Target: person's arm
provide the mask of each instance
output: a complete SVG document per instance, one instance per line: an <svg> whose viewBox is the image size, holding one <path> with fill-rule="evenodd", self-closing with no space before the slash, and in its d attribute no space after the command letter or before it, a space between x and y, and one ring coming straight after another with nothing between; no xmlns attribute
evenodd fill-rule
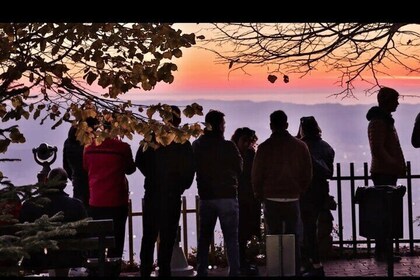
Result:
<svg viewBox="0 0 420 280"><path fill-rule="evenodd" d="M125 170L125 174L129 175L133 174L136 170L136 166L134 161L133 156L130 145L126 143L124 152L126 160L125 163L126 163Z"/></svg>
<svg viewBox="0 0 420 280"><path fill-rule="evenodd" d="M416 117L412 133L411 138L411 142L413 147L416 148L420 148L420 112Z"/></svg>
<svg viewBox="0 0 420 280"><path fill-rule="evenodd" d="M260 146L255 155L252 166L251 176L251 180L255 198L261 201L263 198L263 173L265 168L264 165L264 161L265 163L262 147Z"/></svg>
<svg viewBox="0 0 420 280"><path fill-rule="evenodd" d="M301 145L301 169L300 167L301 174L300 178L301 184L301 191L304 192L308 189L312 180L313 174L312 161L312 157L308 148L306 144Z"/></svg>
<svg viewBox="0 0 420 280"><path fill-rule="evenodd" d="M188 140L183 146L183 153L182 162L179 162L179 164L182 168L182 170L181 174L183 179L182 180L182 186L183 190L181 191L184 191L189 188L192 184L194 178L195 172L195 168L193 152L191 144Z"/></svg>
<svg viewBox="0 0 420 280"><path fill-rule="evenodd" d="M233 165L235 171L237 172L238 176L242 173L243 169L243 159L237 147L233 142L229 141L229 145L231 145L233 162L234 167Z"/></svg>
<svg viewBox="0 0 420 280"><path fill-rule="evenodd" d="M66 143L68 141L65 141L63 148L63 167L67 173L69 181L70 180L72 180L73 174L73 172L71 166L69 165L68 156L68 149Z"/></svg>
<svg viewBox="0 0 420 280"><path fill-rule="evenodd" d="M149 146L147 150L143 152L143 146L141 145L138 149L136 154L135 161L135 165L145 177L151 176L150 175L154 166L154 156L155 152L153 148Z"/></svg>

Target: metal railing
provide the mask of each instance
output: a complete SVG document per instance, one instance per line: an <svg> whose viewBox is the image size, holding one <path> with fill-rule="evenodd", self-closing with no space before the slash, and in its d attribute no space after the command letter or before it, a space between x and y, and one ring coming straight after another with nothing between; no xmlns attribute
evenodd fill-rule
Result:
<svg viewBox="0 0 420 280"><path fill-rule="evenodd" d="M371 249L371 240L361 237L357 234L356 211L355 194L357 182L361 182L357 186L369 186L370 174L369 176L368 166L367 162L363 163L363 175L355 175L355 167L354 163L349 163L349 176L342 175L342 164L337 162L335 173L337 175L330 179L330 194L335 183L337 198L337 216L338 220L337 231L337 237L333 239L333 244L338 244L340 255L344 253L344 245L349 245L353 250L353 254L357 254L358 244L367 244L368 253ZM414 243L420 243L420 239L414 239L414 231L413 227L414 221L413 217L412 188L412 179L420 179L420 175L415 175L411 174L411 164L408 160L407 165L407 174L399 180L406 180L407 196L407 218L409 230L408 231L408 238L398 239L394 240L397 250L399 249L399 243L409 243L409 251L412 256L414 253ZM187 257L189 251L188 242L188 230L187 215L192 214L196 214L196 231L198 234L199 222L198 214L199 196L195 197L194 208L188 208L186 197L182 196L181 218L182 240L184 253ZM131 199L129 205L128 224L129 246L129 261L133 264L134 258L133 217L142 216L142 212L132 212ZM350 207L351 215L351 236L350 240L344 240L343 229L343 207ZM343 205L343 183L347 181L350 185L350 205ZM211 247L211 252L215 250L214 241Z"/></svg>

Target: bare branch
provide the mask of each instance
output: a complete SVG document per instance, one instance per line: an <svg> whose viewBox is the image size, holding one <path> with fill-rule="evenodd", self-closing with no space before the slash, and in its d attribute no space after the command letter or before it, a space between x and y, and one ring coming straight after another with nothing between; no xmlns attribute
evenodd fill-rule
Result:
<svg viewBox="0 0 420 280"><path fill-rule="evenodd" d="M336 73L338 78L337 82L344 89L335 96L354 97L354 81L359 80L370 85L365 94L371 93L380 86L381 81L379 77L383 75L390 75L388 70L395 66L401 67L407 70L407 74L419 73L420 52L416 51L420 46L419 25L404 23L277 23L214 23L209 29L213 35L205 40L200 47L211 51L216 54L216 63L234 65L229 71L245 70L252 65L265 65L270 69L267 74L297 74L303 77L313 71L324 71Z"/></svg>

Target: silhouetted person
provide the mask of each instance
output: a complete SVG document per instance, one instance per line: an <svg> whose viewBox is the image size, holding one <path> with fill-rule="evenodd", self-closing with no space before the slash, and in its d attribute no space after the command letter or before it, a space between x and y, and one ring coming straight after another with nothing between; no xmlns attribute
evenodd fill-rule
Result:
<svg viewBox="0 0 420 280"><path fill-rule="evenodd" d="M311 156L306 144L302 141L291 135L287 130L288 127L287 116L282 110L276 110L270 116L270 126L272 133L270 137L258 146L253 165L252 172L252 182L255 196L263 202L263 209L266 226L266 234L274 235L281 234L295 234L295 274L300 276L300 265L301 261L300 248L300 230L301 219L299 203L299 198L309 187L312 177L312 171ZM283 224L285 228L283 233Z"/></svg>
<svg viewBox="0 0 420 280"><path fill-rule="evenodd" d="M226 249L229 268L229 276L236 276L240 275L238 232L239 209L237 195L238 179L242 171L242 158L235 144L231 141L224 139L225 123L224 114L216 110L210 110L205 117L206 127L203 134L196 140L192 143L196 167L196 176L198 192L200 198L199 213L199 233L197 249L197 276L207 276L209 247L213 237L215 225L218 218L219 219Z"/></svg>
<svg viewBox="0 0 420 280"><path fill-rule="evenodd" d="M158 145L156 149L150 147L144 152L142 144L136 153L135 164L145 177L144 187L145 191L143 209L143 232L140 255L140 271L142 277L150 277L151 273L153 269L155 244L159 234L158 263L159 268L158 273L159 276L171 276L171 260L173 248L176 241L179 223L181 208L181 196L185 190L191 186L194 176L194 167L192 147L189 140L182 144L173 142L166 146ZM179 108L175 106L171 106L172 110L172 119L170 122L174 127L178 127L181 121Z"/></svg>
<svg viewBox="0 0 420 280"><path fill-rule="evenodd" d="M327 142L322 139L321 134L322 132L316 120L313 116L300 118L299 138L307 144L312 157L312 180L308 190L300 196L300 207L303 226L302 266L307 273L302 275L307 276L324 276L325 274L320 260L319 247L317 235L318 229L318 218L328 203L329 197L329 184L328 180L333 176L335 151Z"/></svg>
<svg viewBox="0 0 420 280"><path fill-rule="evenodd" d="M255 146L258 139L255 133L255 131L247 127L237 128L232 136L231 140L235 143L238 148L243 159L243 171L239 178L238 192L239 212L239 227L238 231L240 260L241 274L246 275L254 275L258 273L257 268L247 256L247 243L251 241L254 237L260 240L261 236L261 204L254 196L251 180L251 174L252 166L255 154Z"/></svg>
<svg viewBox="0 0 420 280"><path fill-rule="evenodd" d="M85 147L83 158L83 164L88 173L90 198L89 199L89 214L94 220L103 219L113 219L115 239L116 247L108 250L108 257L112 257L122 258L124 246L126 223L128 215L129 191L128 179L125 177L135 172L136 168L133 158L132 152L129 144L117 138L106 138L100 145L96 145L95 142ZM116 277L120 272L120 266L114 272ZM90 125L94 127L93 120ZM110 126L106 122L105 127Z"/></svg>
<svg viewBox="0 0 420 280"><path fill-rule="evenodd" d="M370 171L373 182L375 186L380 185L387 185L396 186L398 178L404 176L406 172L406 168L404 156L400 144L397 132L394 125L394 120L391 113L396 111L399 104L398 100L399 94L396 90L386 87L382 87L379 91L377 97L378 105L369 109L366 117L369 122L368 129L368 135L371 153L372 157ZM379 261L386 261L386 236L376 238L375 255L375 259ZM399 261L400 257L394 256L394 261Z"/></svg>
<svg viewBox="0 0 420 280"><path fill-rule="evenodd" d="M45 214L50 218L62 210L64 214L63 223L68 222L72 222L81 220L87 217L87 212L83 204L79 199L70 197L64 190L67 184L67 172L62 168L54 168L48 173L47 182L51 183L50 188L56 191L49 191L37 197L30 198L23 202L19 218L20 222L33 222ZM42 260L44 253L42 252L31 254L31 259L24 259L32 267L36 267L37 262ZM68 274L68 269L54 269L54 276L62 276L66 277ZM68 258L74 258L78 259L82 256L80 252L68 252ZM54 262L56 253L52 249L47 257L51 260L49 262ZM46 203L40 203L39 200L40 197L49 199Z"/></svg>
<svg viewBox="0 0 420 280"><path fill-rule="evenodd" d="M73 188L73 197L80 199L84 204L87 210L89 203L89 186L87 173L83 166L83 153L84 147L76 138L76 134L77 128L72 126L71 126L68 132L68 136L64 143L63 150L63 168L67 171L68 177L72 182Z"/></svg>
<svg viewBox="0 0 420 280"><path fill-rule="evenodd" d="M63 222L71 222L80 220L87 217L87 212L82 202L78 199L70 197L64 190L67 184L67 172L62 168L53 168L48 174L47 180L50 182L54 180L58 183L50 187L56 191L47 192L42 195L50 200L44 205L39 203L34 203L34 199L39 199L39 197L31 198L25 201L22 205L20 212L19 220L22 222L33 222L45 214L50 217L61 211L65 212Z"/></svg>
<svg viewBox="0 0 420 280"><path fill-rule="evenodd" d="M416 117L412 133L411 140L412 146L415 148L420 148L420 112Z"/></svg>

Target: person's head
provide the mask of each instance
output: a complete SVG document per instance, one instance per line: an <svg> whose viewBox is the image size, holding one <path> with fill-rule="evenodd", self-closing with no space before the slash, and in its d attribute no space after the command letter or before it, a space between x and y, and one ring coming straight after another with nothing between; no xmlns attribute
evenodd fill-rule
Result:
<svg viewBox="0 0 420 280"><path fill-rule="evenodd" d="M280 110L276 110L278 111L274 111L270 116L270 127L272 131L278 131L287 130L288 127L287 116L284 111Z"/></svg>
<svg viewBox="0 0 420 280"><path fill-rule="evenodd" d="M320 137L322 132L314 116L305 116L300 119L300 126L299 133L301 138L309 138Z"/></svg>
<svg viewBox="0 0 420 280"><path fill-rule="evenodd" d="M379 107L386 111L390 113L395 111L399 104L398 100L399 96L399 93L395 90L391 88L387 87L382 87L379 91L377 95L377 99Z"/></svg>
<svg viewBox="0 0 420 280"><path fill-rule="evenodd" d="M58 189L63 190L65 189L67 183L68 175L66 171L62 168L54 168L48 173L47 180L57 182L57 184L53 186Z"/></svg>
<svg viewBox="0 0 420 280"><path fill-rule="evenodd" d="M181 121L181 112L178 106L173 105L171 106L172 112L172 120L171 118L170 122L174 127L178 127L180 125Z"/></svg>
<svg viewBox="0 0 420 280"><path fill-rule="evenodd" d="M90 117L89 117L85 120L87 124L87 125L94 130L96 130L97 125L98 127L99 122L96 118Z"/></svg>
<svg viewBox="0 0 420 280"><path fill-rule="evenodd" d="M206 124L210 126L210 129L208 130L214 131L212 132L223 134L225 130L225 124L224 113L221 112L217 110L211 110L206 114L205 119Z"/></svg>
<svg viewBox="0 0 420 280"><path fill-rule="evenodd" d="M256 143L258 139L258 138L255 133L255 131L247 127L243 127L235 130L234 134L232 135L231 140L232 141L237 145L238 149L242 152L246 151L248 149L253 148Z"/></svg>

